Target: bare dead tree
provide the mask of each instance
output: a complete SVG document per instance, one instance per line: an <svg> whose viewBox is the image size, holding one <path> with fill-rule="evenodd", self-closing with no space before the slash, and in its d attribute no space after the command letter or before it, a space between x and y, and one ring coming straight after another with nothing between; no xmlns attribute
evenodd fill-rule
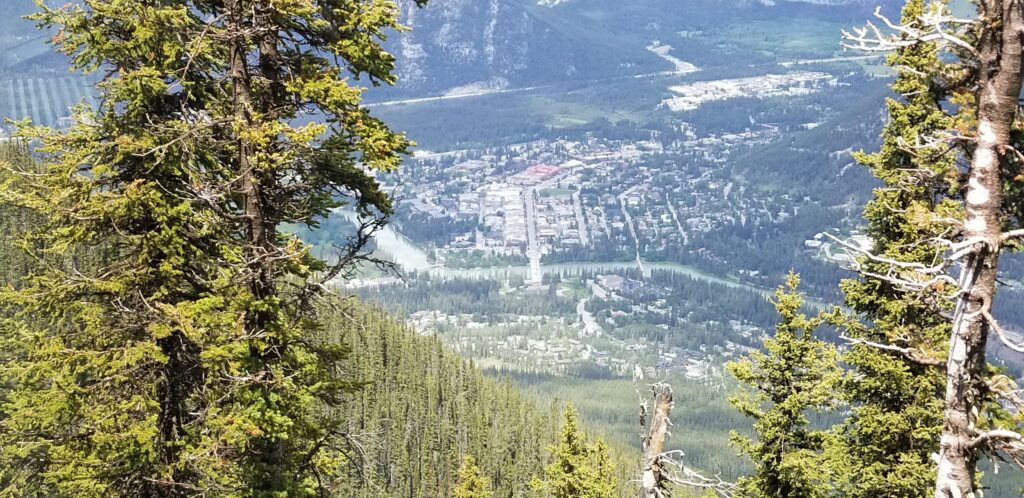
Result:
<svg viewBox="0 0 1024 498"><path fill-rule="evenodd" d="M671 421L670 416L673 405L673 395L671 386L665 383L658 383L651 386L653 395L654 405L649 428L643 436L644 461L641 481L640 498L663 498L671 496L670 485L679 485L711 490L719 496L726 498L734 496L735 485L716 477L708 477L684 465L681 460L684 455L680 450L665 451L665 442L670 434ZM640 425L645 428L648 410L646 402L640 401Z"/></svg>

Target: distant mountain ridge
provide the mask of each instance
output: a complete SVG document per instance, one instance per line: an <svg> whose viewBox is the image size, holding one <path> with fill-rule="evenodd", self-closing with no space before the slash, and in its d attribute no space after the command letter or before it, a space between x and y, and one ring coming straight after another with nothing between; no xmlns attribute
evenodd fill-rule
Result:
<svg viewBox="0 0 1024 498"><path fill-rule="evenodd" d="M611 52L609 47L584 39L565 26L560 26L536 13L542 6L510 0L434 0L424 9L417 8L412 0L400 0L403 22L414 30L397 36L391 46L398 59L399 86L408 91L436 92L465 85L505 86L583 78L605 74L621 62L657 63L640 47Z"/></svg>
<svg viewBox="0 0 1024 498"><path fill-rule="evenodd" d="M431 0L425 8L417 8L414 0L398 0L403 24L413 28L412 32L392 33L388 45L397 58L399 81L397 89L377 91L373 96L415 96L444 93L464 87L503 88L581 80L673 69L673 65L645 48L655 39L676 46L673 40L683 30L756 20L804 17L811 19L842 20L854 25L868 18L879 0L631 0ZM0 21L0 47L15 47L0 62L17 71L63 67L63 56L54 53L46 45L46 36L37 36L33 23L20 17L36 10L33 0L4 0L5 14ZM886 11L898 12L899 0L880 0Z"/></svg>
<svg viewBox="0 0 1024 498"><path fill-rule="evenodd" d="M413 31L394 35L388 44L398 60L399 90L384 93L410 95L437 94L468 85L487 87L524 86L668 70L673 66L645 48L655 39L670 43L682 30L755 20L787 20L793 17L848 22L852 27L869 18L879 0L690 0L683 2L668 0L432 0L424 9L417 8L413 0L399 0L403 22ZM885 11L897 12L898 0L882 0Z"/></svg>

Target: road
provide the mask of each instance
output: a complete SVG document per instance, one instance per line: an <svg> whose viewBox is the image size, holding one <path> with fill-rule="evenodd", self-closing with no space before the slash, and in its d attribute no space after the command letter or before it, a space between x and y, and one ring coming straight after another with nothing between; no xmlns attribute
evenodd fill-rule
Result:
<svg viewBox="0 0 1024 498"><path fill-rule="evenodd" d="M870 54L872 55L852 56L838 57L819 59L805 59L780 63L781 66L786 67L792 67L796 65L816 64L821 63L841 62L863 60L869 60L883 57L887 54Z"/></svg>
<svg viewBox="0 0 1024 498"><path fill-rule="evenodd" d="M540 244L537 234L536 221L536 192L535 188L528 188L523 190L523 196L525 204L525 217L528 241L527 254L529 260L530 272L530 282L535 283L541 283L543 275L540 262L541 255Z"/></svg>
<svg viewBox="0 0 1024 498"><path fill-rule="evenodd" d="M679 219L679 217L675 209L674 204L671 199L666 199L666 203L672 217L682 238L683 244L688 244L688 236L686 232L683 228Z"/></svg>
<svg viewBox="0 0 1024 498"><path fill-rule="evenodd" d="M394 106L399 105L416 104L465 99L485 96L507 94L522 93L559 87L566 83L559 83L524 87L497 89L485 89L476 91L435 96L395 100L369 103L364 106L368 108ZM683 75L692 73L692 70L669 70L664 71L631 75L566 82L581 85L590 85L594 83L608 83L618 81L625 81L633 79L645 79L657 77Z"/></svg>
<svg viewBox="0 0 1024 498"><path fill-rule="evenodd" d="M591 85L595 83L608 83L633 79L647 79L659 77L684 75L694 73L693 68L680 69L611 77L582 80L552 84L524 87L497 89L484 89L477 91L441 95L437 96L394 100L388 101L367 103L365 107L372 108L411 104L416 104L465 99L493 95L522 93L558 87L569 83L579 85ZM799 65L864 60L868 60L885 56L883 54L872 55L828 58L822 59L807 59L783 62L779 65L787 68Z"/></svg>
<svg viewBox="0 0 1024 498"><path fill-rule="evenodd" d="M584 298L578 302L576 310L582 321L584 328L582 332L582 336L599 336L603 335L603 329L592 314L586 310L586 305L590 298Z"/></svg>
<svg viewBox="0 0 1024 498"><path fill-rule="evenodd" d="M628 195L638 187L634 186L619 195L618 198L624 216L625 222L634 241L636 254L636 259L637 265L640 271L641 275L645 274L640 252L639 238L634 225L632 217L627 208L627 204L626 199Z"/></svg>
<svg viewBox="0 0 1024 498"><path fill-rule="evenodd" d="M490 89L471 92L452 94L430 97L414 98L372 103L368 103L365 107L371 108L378 107L386 107L398 105L415 104L463 99L491 95L508 94L526 92L550 87L555 85L543 85L539 86L499 89Z"/></svg>
<svg viewBox="0 0 1024 498"><path fill-rule="evenodd" d="M529 260L530 272L530 281L534 283L540 283L542 280L543 272L541 266L541 251L540 242L537 234L536 211L536 198L538 191L549 188L555 185L567 175L563 173L546 180L538 184L523 190L523 195L525 206L528 243L527 252L527 256Z"/></svg>
<svg viewBox="0 0 1024 498"><path fill-rule="evenodd" d="M588 229L585 221L582 204L579 191L572 194L574 210L577 223L581 245L588 248L591 244Z"/></svg>

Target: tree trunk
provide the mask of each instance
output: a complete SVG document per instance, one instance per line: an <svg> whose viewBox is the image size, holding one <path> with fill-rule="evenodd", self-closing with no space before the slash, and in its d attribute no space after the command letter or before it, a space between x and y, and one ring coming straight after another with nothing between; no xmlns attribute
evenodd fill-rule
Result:
<svg viewBox="0 0 1024 498"><path fill-rule="evenodd" d="M649 431L644 440L645 462L641 482L640 498L659 498L663 496L667 480L663 473L662 456L665 441L670 424L669 418L673 400L671 387L666 384L659 384L654 386L655 398L655 404Z"/></svg>
<svg viewBox="0 0 1024 498"><path fill-rule="evenodd" d="M273 276L272 256L276 253L276 229L267 213L264 196L263 175L253 161L251 146L241 135L237 140L237 165L240 178L240 192L243 198L242 207L246 225L245 261L248 271L247 285L253 300L264 301L273 298L276 292ZM230 76L232 81L234 116L237 124L252 129L259 125L253 118L253 112L258 104L253 97L252 75L248 57L251 40L246 35L247 30L262 22L261 18L246 18L247 13L265 10L261 0L243 6L244 0L227 0L225 4L231 36L230 57ZM256 442L252 449L268 473L266 487L273 488L285 463L283 441L274 436ZM252 337L263 336L273 319L271 312L249 309L244 320L246 335ZM273 375L268 362L281 355L280 346L271 338L267 338L267 347L259 348L254 341L250 343L251 355L262 363L264 376L270 379ZM270 35L261 31L263 37ZM266 46L261 38L259 44Z"/></svg>
<svg viewBox="0 0 1024 498"><path fill-rule="evenodd" d="M1019 0L987 0L981 4L983 31L977 43L979 55L979 79L977 107L977 143L971 160L966 193L966 218L962 239L983 241L983 248L965 260L961 281L962 293L955 313L949 349L943 430L937 459L938 469L935 498L975 498L974 481L978 453L970 446L977 434L976 425L984 394L985 350L989 325L982 312L989 310L995 293L998 258L1001 241L1002 181L1000 174L1001 157L1010 143L1010 131L1017 109L1021 87L1022 23Z"/></svg>
<svg viewBox="0 0 1024 498"><path fill-rule="evenodd" d="M244 138L237 138L238 154L237 159L241 183L241 192L244 198L243 210L247 225L246 260L252 273L249 279L249 287L255 299L267 299L274 295L271 266L268 256L274 252L274 228L268 225L260 174L252 160L250 146ZM233 36L231 45L230 68L234 94L234 113L236 121L250 127L254 126L252 114L255 105L253 97L250 70L247 60L249 40L245 36L245 8L240 0L228 0L227 5ZM262 330L266 320L263 313L253 313L246 319L250 333Z"/></svg>
<svg viewBox="0 0 1024 498"><path fill-rule="evenodd" d="M167 337L159 339L157 343L167 358L163 368L163 378L156 388L160 406L157 422L160 444L160 458L163 464L175 469L169 482L148 481L140 494L147 497L181 497L188 496L190 492L187 486L179 486L178 484L194 485L196 476L190 468L180 466L182 443L187 431L186 427L195 421L197 408L194 404L200 402L195 395L204 386L206 373L199 358L199 348L183 332L177 331Z"/></svg>

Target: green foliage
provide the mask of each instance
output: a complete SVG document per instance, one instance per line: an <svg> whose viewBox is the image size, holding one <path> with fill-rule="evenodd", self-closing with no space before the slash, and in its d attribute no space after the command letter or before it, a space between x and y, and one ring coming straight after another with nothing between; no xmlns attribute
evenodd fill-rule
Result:
<svg viewBox="0 0 1024 498"><path fill-rule="evenodd" d="M361 390L347 395L338 409L338 418L344 421L340 431L347 436L337 443L351 457L338 488L346 498L412 497L425 498L452 496L458 480L457 472L466 455L473 455L481 476L491 484L494 497L509 498L529 495L529 480L543 471L545 448L557 440L557 419L521 394L510 382L486 379L471 363L445 348L436 337L418 337L383 311L353 303L344 305L329 316L327 327L352 349L344 368L353 378L367 382Z"/></svg>
<svg viewBox="0 0 1024 498"><path fill-rule="evenodd" d="M835 428L846 474L842 486L845 496L866 497L878 496L928 497L935 476L930 455L940 432L944 375L928 361L943 363L950 325L939 312L948 308L940 284L920 292L910 292L875 275L885 275L892 267L865 259L861 263L869 275L859 280L846 280L842 284L846 304L856 317L836 310L831 320L852 338L904 347L912 356L855 343L842 357L852 370L843 385L844 396L852 406L848 420ZM954 155L941 148L915 150L911 146L954 127L954 119L938 104L948 96L934 83L946 70L935 44L920 43L901 48L889 56L888 64L898 72L892 88L902 99L887 99L889 120L883 131L880 152L855 155L884 185L876 189L864 212L875 255L897 261L930 265L939 259L942 248L921 242L941 237L953 229L947 220L961 218L959 203L948 195L959 187ZM915 23L927 8L923 0L910 0L903 9L903 22ZM913 278L910 271L901 277Z"/></svg>
<svg viewBox="0 0 1024 498"><path fill-rule="evenodd" d="M589 443L586 434L579 428L578 415L572 404L568 403L565 410L561 436L557 445L549 449L554 459L544 468L544 478L535 480L530 487L542 491L552 498L611 498L619 495L615 478L615 470L609 455L608 446L600 439L593 443Z"/></svg>
<svg viewBox="0 0 1024 498"><path fill-rule="evenodd" d="M23 237L40 219L32 211L0 203L0 286L20 286L21 278L27 274L34 263L29 255L21 249L21 242ZM34 168L34 163L27 145L14 142L0 142L0 165L14 164L19 169L30 170Z"/></svg>
<svg viewBox="0 0 1024 498"><path fill-rule="evenodd" d="M454 492L455 498L491 498L492 494L489 481L480 474L480 469L476 466L475 459L471 456L467 455L463 460L458 472L458 484Z"/></svg>
<svg viewBox="0 0 1024 498"><path fill-rule="evenodd" d="M549 375L534 375L514 372L511 377L520 390L539 401L555 399L572 401L586 426L605 437L620 459L616 461L621 483L635 478L641 452L638 434L636 383L625 379L591 379ZM745 425L747 420L733 409L723 395L735 383L725 377L726 387L677 375L669 375L666 380L678 395L672 411L672 437L666 441L666 449L670 451L680 450L685 454L687 462L704 470L722 474L723 478L731 481L752 470L748 461L736 458L735 452L729 445L729 431Z"/></svg>
<svg viewBox="0 0 1024 498"><path fill-rule="evenodd" d="M794 274L789 275L786 288L777 290L775 303L780 319L774 338L764 340L765 352L752 352L749 357L729 364L728 369L747 389L732 398L732 403L740 412L754 420L755 437L749 438L733 433L733 443L753 460L755 470L752 476L742 479L738 484L745 497L817 497L828 496L829 485L828 468L822 465L826 435L809 427L808 412L821 412L835 403L835 390L843 374L837 363L837 353L834 347L814 337L813 332L823 321L820 317L809 318L799 312L804 300L797 291L800 279Z"/></svg>
<svg viewBox="0 0 1024 498"><path fill-rule="evenodd" d="M41 1L34 21L57 32L51 41L79 73L103 70L98 107L75 109L76 124L63 132L22 123L17 136L37 144L42 172L11 166L7 200L42 217L24 242L38 262L21 287L4 296L19 312L5 336L3 383L11 387L2 407L5 416L0 432L0 494L11 496L310 496L332 489L346 456L332 444L341 422L329 408L356 385L339 367L347 351L328 337L316 312L325 281L342 271L315 258L297 238L277 231L286 222L312 226L349 196L361 212L391 213L390 199L363 170L393 171L410 142L367 113L351 78L363 78L373 84L393 83L393 57L381 46L386 32L400 29L397 5L392 1L308 0L273 2L242 0L97 0L51 8ZM302 118L313 111L324 120L307 124ZM89 265L75 258L90 252Z"/></svg>

